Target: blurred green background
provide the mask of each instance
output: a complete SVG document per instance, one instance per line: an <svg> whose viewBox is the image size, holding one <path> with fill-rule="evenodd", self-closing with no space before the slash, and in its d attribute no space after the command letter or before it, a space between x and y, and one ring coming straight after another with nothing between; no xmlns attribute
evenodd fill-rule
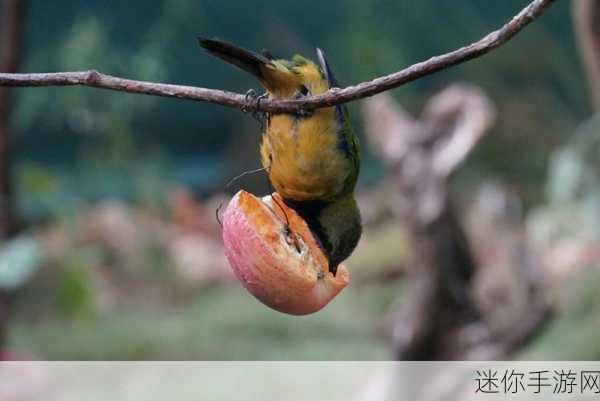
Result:
<svg viewBox="0 0 600 401"><path fill-rule="evenodd" d="M251 117L236 110L210 104L112 92L92 88L23 88L14 91L16 107L12 120L15 136L14 172L18 212L32 236L44 243L44 263L20 292L9 332L8 348L50 359L197 359L391 359L386 321L392 308L402 301L404 281L396 276L384 279L360 278L327 308L312 317L288 317L263 307L225 274L182 272L173 265L186 266L186 244L177 236L208 238L210 251L200 251L199 259L219 252L218 229L213 217L218 194L244 188L256 193L269 192L264 176L251 176L226 189L225 183L240 172L258 167L259 126ZM254 50L268 49L277 57L287 58L297 52L313 58L316 45L325 50L341 83L352 84L379 76L477 40L512 17L527 1L413 0L252 1L180 0L170 2L34 0L28 2L23 73L93 69L121 77L224 89L243 93L258 86L252 78L204 54L197 46L196 36L218 37ZM406 85L391 93L415 115L432 94L455 81L467 81L483 88L499 109L497 122L453 182L459 193L491 179L507 183L522 199L526 212L549 201L546 191L551 154L569 143L577 126L591 115L587 87L576 49L569 14L570 2L561 1L505 46L481 58ZM595 342L600 302L592 289L586 299L566 297L562 313L528 352L535 357L588 358L590 349L554 351L576 326ZM359 186L361 192L378 186L385 174L383 167L366 149ZM362 136L361 101L349 105L357 132ZM388 245L361 258L402 258L402 254L385 255ZM203 214L204 227L186 227L187 216ZM110 242L115 233L127 233L122 241ZM593 356L600 357L596 343ZM122 244L132 237L133 245Z"/></svg>
<svg viewBox="0 0 600 401"><path fill-rule="evenodd" d="M93 69L123 77L225 89L244 93L258 84L250 77L205 55L196 44L196 36L218 37L254 50L269 49L278 57L289 57L297 52L313 58L316 45L325 49L341 83L355 83L378 76L474 41L502 24L527 3L523 1L485 2L471 0L426 2L404 1L332 1L328 2L260 1L179 1L175 3L92 1L83 3L64 1L49 3L30 1L23 71L55 71ZM86 88L36 88L19 90L15 124L18 128L17 164L25 185L38 168L54 173L58 206L77 198L94 199L108 195L135 199L141 190L137 174L122 174L123 170L143 169L148 175L168 175L169 180L183 183L201 194L222 190L225 182L242 171L259 165L254 150L259 142L258 127L251 118L234 110L209 104L107 92ZM538 201L550 150L567 139L574 126L589 114L584 76L580 67L571 31L568 2L558 2L538 21L504 47L487 56L405 86L393 92L403 105L416 113L431 93L456 80L467 80L484 88L498 105L502 117L492 134L474 156L469 169L480 175L491 174L509 178L526 196L527 201ZM374 159L366 157L360 184L366 186L380 179L381 169ZM22 205L26 215L46 211L39 198L24 188ZM356 126L360 127L359 102L351 105Z"/></svg>

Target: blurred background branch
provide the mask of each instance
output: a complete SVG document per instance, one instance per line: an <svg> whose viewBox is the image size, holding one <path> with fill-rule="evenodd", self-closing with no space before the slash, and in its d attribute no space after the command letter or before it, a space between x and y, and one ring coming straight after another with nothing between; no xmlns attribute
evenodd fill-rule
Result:
<svg viewBox="0 0 600 401"><path fill-rule="evenodd" d="M538 18L555 0L534 0L502 27L478 41L449 53L433 57L426 61L415 64L400 71L352 86L341 89L337 88L321 95L286 101L273 99L265 99L260 102L249 99L244 95L211 89L137 81L102 74L94 70L74 72L26 74L12 74L0 73L0 86L63 86L80 85L108 89L125 92L203 101L249 110L255 110L271 112L295 112L301 110L335 105L371 96L400 86L406 83L483 55L504 44L531 22Z"/></svg>
<svg viewBox="0 0 600 401"><path fill-rule="evenodd" d="M12 164L12 156L11 151L13 135L11 131L11 112L13 107L10 87L0 87L0 246L15 232L14 202ZM14 73L18 71L22 55L24 24L25 0L6 0L0 4L0 72ZM0 287L0 351L2 348L7 327L11 293Z"/></svg>
<svg viewBox="0 0 600 401"><path fill-rule="evenodd" d="M588 77L590 94L594 106L596 110L600 110L600 1L596 0L574 0L572 3L573 12L572 13L574 26L577 37L578 46L582 57L582 61Z"/></svg>
<svg viewBox="0 0 600 401"><path fill-rule="evenodd" d="M12 211L12 202L11 149L10 115L12 107L11 96L11 89L7 87L0 87L0 240L9 236L14 228L14 219ZM23 41L25 0L7 0L0 4L0 72L7 73L16 73L20 65Z"/></svg>
<svg viewBox="0 0 600 401"><path fill-rule="evenodd" d="M549 316L549 307L544 299L542 275L535 273L541 270L529 249L522 247L522 241L508 242L515 229L507 230L502 234L491 231L493 224L477 235L496 242L491 247L505 250L497 252L496 259L522 255L507 262L519 282L525 283L519 298L525 299L508 317L509 322L498 323L498 309L505 307L501 302L494 304L492 311L477 303L476 295L479 281L475 279L490 264L490 260L478 260L473 253L473 249L482 249L481 244L474 245L465 232L448 187L448 180L492 126L497 112L491 101L480 88L464 84L455 84L429 99L420 119L414 119L389 95L380 95L367 101L364 108L367 137L373 149L388 165L390 176L386 182L391 189L391 207L398 219L409 227L413 249L408 277L410 282L408 298L394 315L391 327L396 358L401 360L502 359L523 345L541 326ZM480 225L486 216L482 214L478 219ZM498 222L507 220L498 216ZM487 293L482 299L490 299Z"/></svg>

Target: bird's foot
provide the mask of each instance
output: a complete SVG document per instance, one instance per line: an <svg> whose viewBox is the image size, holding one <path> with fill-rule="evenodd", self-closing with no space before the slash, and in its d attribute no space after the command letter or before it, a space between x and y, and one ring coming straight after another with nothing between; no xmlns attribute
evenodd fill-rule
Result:
<svg viewBox="0 0 600 401"><path fill-rule="evenodd" d="M264 126L268 119L268 112L260 111L258 110L260 106L260 101L268 97L268 93L264 93L258 96L255 90L251 89L246 92L245 97L245 106L242 107L242 112L246 113L250 112L253 118L257 120L261 126L261 130L263 130ZM254 102L254 104L251 103Z"/></svg>
<svg viewBox="0 0 600 401"><path fill-rule="evenodd" d="M296 115L301 118L304 118L312 116L314 114L314 110L308 109L304 109L300 108L297 112L296 110ZM311 95L308 89L304 86L302 86L301 90L298 92L294 98L295 100L299 100L304 98L307 96Z"/></svg>
<svg viewBox="0 0 600 401"><path fill-rule="evenodd" d="M301 110L297 111L297 115L302 118L304 118L312 116L314 112L313 110L299 109Z"/></svg>

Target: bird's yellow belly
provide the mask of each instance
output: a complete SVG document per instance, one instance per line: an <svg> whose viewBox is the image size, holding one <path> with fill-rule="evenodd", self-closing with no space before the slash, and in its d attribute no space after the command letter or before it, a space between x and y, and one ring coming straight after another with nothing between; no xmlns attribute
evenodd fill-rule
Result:
<svg viewBox="0 0 600 401"><path fill-rule="evenodd" d="M325 200L330 199L340 195L344 187L345 181L351 169L350 162L339 149L336 127L330 118L314 118L296 120L288 115L273 116L264 137L261 147L262 164L269 173L269 178L275 190L285 198L301 201L320 199ZM319 117L330 117L327 114Z"/></svg>

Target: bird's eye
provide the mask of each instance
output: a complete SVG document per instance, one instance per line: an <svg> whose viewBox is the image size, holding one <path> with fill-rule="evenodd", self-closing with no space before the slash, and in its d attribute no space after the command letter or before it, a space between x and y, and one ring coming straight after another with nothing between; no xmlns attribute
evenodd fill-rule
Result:
<svg viewBox="0 0 600 401"><path fill-rule="evenodd" d="M299 92L301 96L307 96L309 94L309 90L306 86L302 85L300 86Z"/></svg>

